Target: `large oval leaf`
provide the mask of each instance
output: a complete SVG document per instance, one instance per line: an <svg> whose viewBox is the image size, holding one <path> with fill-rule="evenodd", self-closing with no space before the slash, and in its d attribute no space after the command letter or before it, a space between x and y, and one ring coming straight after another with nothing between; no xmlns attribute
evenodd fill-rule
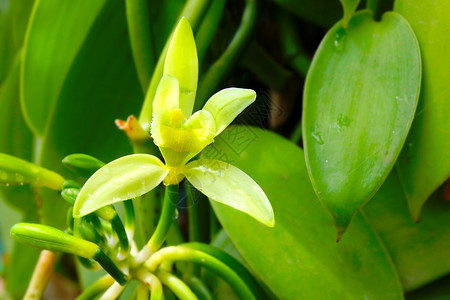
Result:
<svg viewBox="0 0 450 300"><path fill-rule="evenodd" d="M86 153L106 162L131 152L131 148L127 137L117 129L113 122L115 118L124 117L130 114L136 114L143 97L132 58L125 15L124 1L107 0L105 4L92 25L82 47L78 52L65 79L60 93L54 107L43 142L39 159L41 165L65 176L70 174L60 161L69 154L76 153ZM49 225L56 226L61 229L65 228L65 214L55 214L55 211L63 211L67 206L57 193L41 189L43 217ZM78 12L79 18L86 12ZM61 31L62 36L68 34ZM74 23L80 22L75 18ZM70 14L74 12L64 12Z"/></svg>
<svg viewBox="0 0 450 300"><path fill-rule="evenodd" d="M344 232L356 210L372 196L380 186L393 166L407 135L416 106L420 85L421 72L420 53L414 34L406 21L397 13L386 13L380 22L374 21L370 12L364 11L355 14L345 31L339 22L327 33L316 54L306 80L304 95L303 130L306 160L312 182L318 196L327 206L333 215L339 236Z"/></svg>
<svg viewBox="0 0 450 300"><path fill-rule="evenodd" d="M420 223L414 222L410 216L407 203L400 181L396 172L392 172L372 200L363 209L384 242L395 264L405 291L410 291L426 284L450 272L450 258L448 254L450 246L450 202L442 200L442 191L438 190L424 206Z"/></svg>
<svg viewBox="0 0 450 300"><path fill-rule="evenodd" d="M74 217L79 217L90 213L104 206L121 201L138 197L146 193L159 185L169 172L161 161L155 156L144 154L135 154L120 158L106 165L93 174L85 184L78 195L74 206L73 213Z"/></svg>
<svg viewBox="0 0 450 300"><path fill-rule="evenodd" d="M19 87L20 77L21 49L26 27L33 4L33 0L11 1L5 14L0 17L0 63L0 152L11 154L26 160L32 160L33 137L24 120L21 112ZM9 258L3 261L4 265L3 276L5 280L5 288L9 295L15 299L22 299L27 287L40 252L35 248L24 247L11 239L9 232L11 226L19 221L39 222L37 205L31 185L0 187L0 218L1 242L3 247L1 256Z"/></svg>
<svg viewBox="0 0 450 300"><path fill-rule="evenodd" d="M295 145L273 133L250 127L232 127L225 131L205 153L211 157L219 156L237 166L259 183L271 201L275 215L276 223L274 228L265 227L250 217L219 203L212 202L213 207L226 231L250 266L280 299L366 299L402 299L402 293L399 281L388 256L376 235L360 214L355 217L355 224L338 245L334 242L335 232L328 214L315 195L306 170L303 151ZM241 151L243 141L248 147Z"/></svg>
<svg viewBox="0 0 450 300"><path fill-rule="evenodd" d="M95 19L105 4L106 0L75 1L43 1L37 0L34 7L27 34L25 45L22 75L22 105L24 113L31 128L39 135L43 135L49 117L60 93L63 84L78 52L82 45Z"/></svg>
<svg viewBox="0 0 450 300"><path fill-rule="evenodd" d="M415 220L419 219L422 206L435 189L450 177L450 127L448 122L450 114L450 93L446 92L448 88L448 79L450 75L450 41L447 36L450 29L450 1L427 1L413 0L409 1L399 0L395 2L395 10L400 13L409 21L417 36L421 48L423 63L423 76L422 89L416 115L409 135L396 166L408 200L411 213Z"/></svg>
<svg viewBox="0 0 450 300"><path fill-rule="evenodd" d="M9 255L8 262L5 262L4 276L6 289L10 295L16 299L22 299L27 287L40 252L36 249L19 245L11 239L9 232L11 226L16 223L22 221L38 222L38 208L31 185L18 186L0 187L0 213L1 241L4 247L2 250L2 256ZM12 64L10 71L5 74L6 78L2 83L0 87L0 152L6 153L20 157L27 160L32 160L32 153L33 137L22 116L19 98L20 59L21 53L19 52L14 62L6 62ZM15 26L3 28L3 30L14 29ZM14 45L8 44L3 46L3 49ZM19 2L15 1L13 5L19 5ZM24 7L17 9L22 12ZM17 21L16 16L12 19ZM22 214L17 214L18 210Z"/></svg>

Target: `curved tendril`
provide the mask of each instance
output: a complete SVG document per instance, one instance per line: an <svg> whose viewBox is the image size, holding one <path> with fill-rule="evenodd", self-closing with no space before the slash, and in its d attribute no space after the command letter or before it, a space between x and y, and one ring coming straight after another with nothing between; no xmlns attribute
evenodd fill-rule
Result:
<svg viewBox="0 0 450 300"><path fill-rule="evenodd" d="M226 264L220 260L204 252L186 247L182 246L170 246L162 249L153 254L150 259L146 261L145 266L151 271L157 270L160 264L165 261L183 261L196 263L210 270L220 276L230 284L230 285L242 299L256 299L254 294L240 276Z"/></svg>

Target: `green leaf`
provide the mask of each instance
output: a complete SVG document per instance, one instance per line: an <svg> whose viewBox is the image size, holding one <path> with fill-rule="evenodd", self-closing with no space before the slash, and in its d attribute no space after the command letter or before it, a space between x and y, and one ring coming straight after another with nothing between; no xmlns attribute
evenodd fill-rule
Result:
<svg viewBox="0 0 450 300"><path fill-rule="evenodd" d="M99 209L107 205L138 197L148 192L160 184L167 175L169 171L165 169L163 163L155 156L144 154L133 154L118 159L109 163L93 174L85 184L78 195L74 207L73 213L74 217L80 217Z"/></svg>
<svg viewBox="0 0 450 300"><path fill-rule="evenodd" d="M20 49L29 14L32 6L32 1L15 1L11 2L6 15L2 16L0 28L0 73L0 152L11 154L26 160L32 160L33 142L33 137L24 120L21 112L19 90L21 53ZM6 290L15 299L22 299L39 255L39 251L14 242L10 236L9 231L11 226L19 221L38 222L38 210L32 188L28 185L20 186L0 187L0 226L2 230L2 235L1 239L4 247L2 256L9 258L5 262L5 267L3 275Z"/></svg>
<svg viewBox="0 0 450 300"><path fill-rule="evenodd" d="M214 201L230 206L247 214L264 224L270 227L274 227L275 221L273 211L271 205L264 192L256 182L244 172L228 163L222 161L211 159L200 159L187 164L184 171L185 176L193 186Z"/></svg>
<svg viewBox="0 0 450 300"><path fill-rule="evenodd" d="M218 135L248 106L255 101L256 97L255 91L248 89L232 88L228 88L220 91L213 95L206 103L203 109L211 113L214 118L216 126L216 135Z"/></svg>
<svg viewBox="0 0 450 300"><path fill-rule="evenodd" d="M126 0L126 13L130 39L135 64L143 91L145 92L150 81L153 70L156 64L156 59L154 51L153 38L150 29L151 28L149 14L149 1L145 0Z"/></svg>
<svg viewBox="0 0 450 300"><path fill-rule="evenodd" d="M274 229L262 226L251 218L217 202L212 202L213 207L221 223L240 252L251 267L279 298L286 299L360 299L376 297L382 299L402 299L402 291L398 278L389 258L376 235L360 213L355 217L354 224L338 245L333 240L335 234L329 214L316 197L307 174L303 151L295 145L271 132L249 127L232 127L224 132L206 153L210 157L220 154L247 173L259 183L270 199L275 213L276 223ZM237 151L245 140L248 146L243 150Z"/></svg>
<svg viewBox="0 0 450 300"><path fill-rule="evenodd" d="M5 14L0 16L0 84L8 77L9 77L12 71L15 59L22 46L29 17L33 6L34 0L25 0L21 1L10 1L7 5L7 10Z"/></svg>
<svg viewBox="0 0 450 300"><path fill-rule="evenodd" d="M43 142L39 159L40 164L61 174L66 177L71 173L61 165L61 160L70 153L85 153L96 157L102 161L107 162L126 154L131 153L132 149L126 135L119 131L114 124L114 119L137 113L143 97L132 58L125 15L124 1L115 1L107 0L92 25L68 72L53 110ZM42 198L43 216L47 224L61 228L65 228L65 214L55 214L54 211L65 211L67 205L58 194L41 189L39 193ZM67 18L72 19L72 15L76 12L77 16L73 21L76 28L86 11L63 11ZM60 39L64 39L68 32L60 32ZM63 12L58 11L58 18ZM50 51L60 51L54 48ZM57 76L51 73L49 77ZM58 6L56 0L53 5ZM58 47L52 43L52 47Z"/></svg>
<svg viewBox="0 0 450 300"><path fill-rule="evenodd" d="M342 21L342 26L345 28L349 27L348 26L348 24L354 12L355 12L360 1L361 0L340 0L341 3L343 7L344 13L344 15Z"/></svg>
<svg viewBox="0 0 450 300"><path fill-rule="evenodd" d="M189 118L192 113L197 89L198 73L198 61L196 45L191 27L187 19L183 17L179 22L175 30L170 43L165 60L164 67L164 75L170 75L178 79L180 90L180 99L179 101L180 107L185 117Z"/></svg>
<svg viewBox="0 0 450 300"><path fill-rule="evenodd" d="M58 97L77 54L80 50L93 23L107 1L103 0L81 1L66 1L62 0L52 1L46 1L36 0L29 26L25 43L24 58L22 73L22 107L28 123L35 133L42 136L48 122L48 118Z"/></svg>
<svg viewBox="0 0 450 300"><path fill-rule="evenodd" d="M417 36L421 50L423 63L423 74L422 89L416 115L404 148L399 158L396 166L407 197L412 216L415 220L419 220L421 208L427 199L450 175L450 156L448 150L450 146L450 127L447 122L450 114L450 94L446 92L448 85L447 79L450 75L450 59L447 54L450 50L450 40L446 38L450 29L450 2L444 1L435 2L412 0L413 1L396 0L395 5L395 11L399 12L409 21Z"/></svg>
<svg viewBox="0 0 450 300"><path fill-rule="evenodd" d="M10 72L5 80L0 87L0 152L11 154L26 160L32 160L32 151L33 137L24 120L21 112L19 98L20 58L20 54L18 54L12 67ZM26 186L4 187L0 186L0 199L6 203L11 207L17 210L24 212L35 210L35 205L33 205L33 193L30 186Z"/></svg>
<svg viewBox="0 0 450 300"><path fill-rule="evenodd" d="M450 203L442 199L442 191L439 190L433 194L423 209L420 223L416 223L411 220L406 199L398 176L396 172L392 172L375 196L363 209L384 242L395 264L405 291L410 291L426 284L450 272L450 259L448 255L450 230Z"/></svg>
<svg viewBox="0 0 450 300"><path fill-rule="evenodd" d="M419 93L421 73L420 51L414 34L408 24L399 14L390 12L384 14L380 22L374 21L370 12L364 10L354 15L350 21L348 29L343 29L341 23L337 23L327 34L318 49L307 77L304 94L303 131L306 159L309 173L315 190L322 202L326 204L333 216L340 237L345 230L359 206L368 201L381 185L393 166L405 140L412 121Z"/></svg>

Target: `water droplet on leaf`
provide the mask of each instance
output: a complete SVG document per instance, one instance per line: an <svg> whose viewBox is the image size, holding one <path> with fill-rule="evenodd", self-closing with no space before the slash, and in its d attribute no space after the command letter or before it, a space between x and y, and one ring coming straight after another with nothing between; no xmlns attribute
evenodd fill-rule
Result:
<svg viewBox="0 0 450 300"><path fill-rule="evenodd" d="M346 30L342 27L340 27L336 32L336 36L333 45L333 50L337 52L342 52L344 48L344 44L346 35Z"/></svg>
<svg viewBox="0 0 450 300"><path fill-rule="evenodd" d="M312 136L314 139L318 144L323 145L324 143L324 142L321 136L320 132L316 132L318 131L314 132L313 131Z"/></svg>

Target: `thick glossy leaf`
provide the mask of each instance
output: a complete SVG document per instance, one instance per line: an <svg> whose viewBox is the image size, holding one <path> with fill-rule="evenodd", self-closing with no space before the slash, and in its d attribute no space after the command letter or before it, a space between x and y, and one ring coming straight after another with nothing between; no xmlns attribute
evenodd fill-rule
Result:
<svg viewBox="0 0 450 300"><path fill-rule="evenodd" d="M11 154L26 160L32 160L32 147L33 137L23 119L20 107L19 96L19 69L20 61L18 56L11 70L6 79L0 87L0 152ZM21 211L26 212L35 208L33 204L33 194L30 186L17 186L15 187L0 187L0 199L6 202L10 206Z"/></svg>
<svg viewBox="0 0 450 300"><path fill-rule="evenodd" d="M248 89L232 88L228 88L220 91L213 95L206 103L203 109L211 113L214 118L216 127L216 135L220 134L242 111L252 103L255 101L256 97L255 91Z"/></svg>
<svg viewBox="0 0 450 300"><path fill-rule="evenodd" d="M421 94L415 118L411 130L397 164L397 169L407 197L412 216L415 220L419 220L421 207L436 188L450 177L450 128L449 124L450 106L450 94L446 92L448 88L448 80L446 80L450 75L450 59L447 54L450 50L450 40L446 38L450 29L450 1L426 1L414 0L410 1L398 0L395 4L395 10L401 14L408 20L417 36L420 45L423 63L423 78Z"/></svg>
<svg viewBox="0 0 450 300"><path fill-rule="evenodd" d="M424 206L420 223L415 223L410 216L406 199L396 172L392 172L375 196L363 209L384 242L395 264L405 291L409 291L424 285L450 272L450 258L448 254L450 242L450 203L442 199L442 191L438 190L430 199L428 203Z"/></svg>
<svg viewBox="0 0 450 300"><path fill-rule="evenodd" d="M85 184L78 195L74 207L73 213L74 217L80 217L107 205L138 197L146 193L159 185L169 172L158 158L154 156L145 154L135 154L122 157L106 165L93 174Z"/></svg>
<svg viewBox="0 0 450 300"><path fill-rule="evenodd" d="M180 101L179 99L180 108L187 119L192 113L197 89L198 73L198 61L196 45L191 27L187 19L183 17L179 22L175 30L170 43L164 65L164 75L170 75L178 79L180 90Z"/></svg>
<svg viewBox="0 0 450 300"><path fill-rule="evenodd" d="M419 48L413 32L406 21L400 15L391 12L384 14L380 22L374 21L370 12L362 11L353 16L347 29L343 29L340 21L327 33L316 54L306 80L304 95L303 130L306 160L312 182L318 196L327 206L333 215L339 236L344 232L356 210L369 199L381 185L393 166L405 140L412 121L417 102L420 87L421 69Z"/></svg>
<svg viewBox="0 0 450 300"><path fill-rule="evenodd" d="M52 1L43 1L37 0L34 9L27 34L22 75L22 102L23 110L29 124L37 134L43 135L50 115L61 91L62 87L77 54L80 50L97 16L105 4L106 0L76 1L66 1L62 0Z"/></svg>
<svg viewBox="0 0 450 300"><path fill-rule="evenodd" d="M230 206L247 214L269 227L273 227L275 223L273 211L269 201L260 186L250 177L239 169L226 162L212 159L200 159L187 164L184 171L185 176L193 186L214 201Z"/></svg>
<svg viewBox="0 0 450 300"><path fill-rule="evenodd" d="M126 0L126 11L130 40L131 45L136 68L137 70L143 91L145 92L150 81L153 70L156 64L156 57L154 51L154 44L150 29L151 28L149 16L149 1L145 0Z"/></svg>
<svg viewBox="0 0 450 300"><path fill-rule="evenodd" d="M402 299L401 286L388 256L376 235L363 217L359 214L355 217L354 224L338 245L334 242L335 232L328 214L315 195L306 170L303 151L295 145L273 133L250 127L232 127L222 134L206 153L210 156L220 155L247 173L259 183L271 200L275 215L276 223L274 228L268 228L249 217L217 202L211 202L221 223L240 252L251 267L280 299ZM248 147L244 150L239 151L243 141L247 141Z"/></svg>
<svg viewBox="0 0 450 300"><path fill-rule="evenodd" d="M342 20L342 24L344 28L347 28L348 27L348 23L356 9L360 1L361 0L340 0L340 1L342 4L344 12L344 15Z"/></svg>
<svg viewBox="0 0 450 300"><path fill-rule="evenodd" d="M34 0L24 0L22 1L6 1L6 11L4 14L0 14L0 81L1 84L11 73L16 55L20 50L22 46L28 21L28 19L32 9Z"/></svg>
<svg viewBox="0 0 450 300"><path fill-rule="evenodd" d="M49 169L56 171L64 176L69 176L68 170L62 166L61 160L70 153L86 153L106 162L131 152L131 148L125 135L117 129L114 123L114 119L137 113L142 97L139 82L133 63L131 51L128 40L128 33L125 16L124 1L114 1L108 0L105 4L92 26L68 73L58 98L45 136L43 140L40 161L41 165ZM42 198L43 215L47 224L54 225L62 229L65 228L65 213L55 214L54 211L64 211L67 206L57 193L42 190L39 191ZM85 12L79 12L77 17L81 18ZM66 14L74 14L73 10ZM73 21L78 24L79 19ZM47 76L56 76L51 73Z"/></svg>
<svg viewBox="0 0 450 300"><path fill-rule="evenodd" d="M33 137L22 116L19 93L21 47L29 14L34 1L24 0L26 1L11 1L5 16L1 16L0 35L0 82L0 152L11 154L26 160L32 160L33 142ZM22 299L26 289L39 254L39 250L19 245L12 240L9 233L10 227L19 221L38 222L38 211L32 189L29 185L20 186L0 187L0 215L1 239L4 247L1 254L5 264L3 275L6 290L14 299Z"/></svg>

